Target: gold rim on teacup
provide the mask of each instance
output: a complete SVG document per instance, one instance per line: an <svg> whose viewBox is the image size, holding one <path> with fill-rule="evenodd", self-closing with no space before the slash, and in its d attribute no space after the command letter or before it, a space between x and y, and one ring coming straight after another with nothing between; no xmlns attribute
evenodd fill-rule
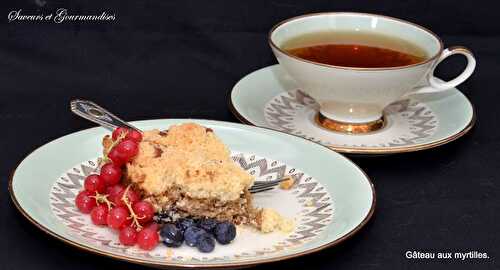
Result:
<svg viewBox="0 0 500 270"><path fill-rule="evenodd" d="M274 48L284 54L297 60L305 62L316 65L328 67L333 67L341 69L374 71L381 70L386 70L406 68L425 64L431 61L436 59L440 55L441 55L444 48L444 45L440 37L430 30L424 27L406 20L388 16L376 14L369 13L355 12L321 12L315 13L306 14L290 18L282 21L274 25L268 33L268 42L272 48ZM271 37L273 32L279 27L285 24L296 20L301 19L308 17L318 16L322 16L324 15L352 15L369 16L382 18L411 25L424 31L433 36L439 43L439 49L437 53L423 61L414 64L402 66L392 67L369 68L359 67L352 67L340 66L325 64L307 60L296 56L287 52L287 51L282 49L273 42Z"/></svg>
<svg viewBox="0 0 500 270"><path fill-rule="evenodd" d="M268 42L279 63L296 82L299 88L317 101L320 105L319 116L315 119L319 125L329 130L351 134L362 134L384 128L383 113L385 107L407 95L419 93L435 93L453 88L465 81L474 71L476 63L474 56L468 49L458 46L451 47L444 49L442 40L431 31L419 25L403 20L387 16L365 13L343 12L324 12L304 15L285 20L277 24L269 31ZM338 66L311 61L294 55L283 48L287 41L305 34L313 33L319 31L330 31L334 32L351 31L364 31L397 37L415 44L427 53L425 59L419 62L407 65L386 67L360 67ZM458 53L466 57L467 64L463 71L452 80L445 82L434 77L434 68L447 57Z"/></svg>

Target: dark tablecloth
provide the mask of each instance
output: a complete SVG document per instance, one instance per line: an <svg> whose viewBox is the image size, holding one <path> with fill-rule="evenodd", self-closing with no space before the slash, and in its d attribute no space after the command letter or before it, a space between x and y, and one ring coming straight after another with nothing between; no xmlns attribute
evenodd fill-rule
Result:
<svg viewBox="0 0 500 270"><path fill-rule="evenodd" d="M352 157L373 179L377 192L377 206L374 217L358 234L338 246L307 256L257 268L281 267L288 269L302 269L313 266L319 269L491 269L498 267L500 198L497 172L500 156L498 83L500 72L500 26L497 22L496 7L490 3L478 1L461 2L457 1L289 1L285 0L261 1L115 1L91 4L86 1L64 1L36 0L2 2L0 8L0 121L2 128L0 144L0 175L3 187L0 191L0 269L75 269L118 268L139 269L144 267L89 254L71 247L44 234L21 216L9 199L7 184L11 172L27 153L53 139L94 125L71 114L68 108L69 99L79 97L93 100L129 120L160 118L202 118L237 122L225 105L231 88L245 74L276 62L266 42L266 33L273 24L283 19L310 12L344 10L378 13L395 16L416 22L432 29L443 38L446 45L466 45L476 54L478 65L475 74L460 87L477 109L477 122L475 128L463 138L444 146L421 152L370 158ZM115 15L116 20L107 22L8 22L7 13L21 8L23 13L50 13L61 7L75 14L99 14L104 11ZM443 261L407 260L404 252L413 250L428 251L474 251L487 252L490 260ZM456 56L437 69L438 77L451 78L461 70L464 60Z"/></svg>

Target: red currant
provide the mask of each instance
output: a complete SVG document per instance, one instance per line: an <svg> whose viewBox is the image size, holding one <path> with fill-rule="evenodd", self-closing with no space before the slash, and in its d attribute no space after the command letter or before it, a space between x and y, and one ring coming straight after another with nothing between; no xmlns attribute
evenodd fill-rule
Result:
<svg viewBox="0 0 500 270"><path fill-rule="evenodd" d="M145 229L149 229L154 231L158 231L160 229L158 224L154 222L151 223L144 226Z"/></svg>
<svg viewBox="0 0 500 270"><path fill-rule="evenodd" d="M115 146L108 154L108 158L117 166L120 167L127 162L127 158L125 154L118 151L117 150Z"/></svg>
<svg viewBox="0 0 500 270"><path fill-rule="evenodd" d="M104 192L106 188L106 184L105 182L99 175L95 174L90 174L92 175L87 176L84 182L84 186L85 190L86 190L93 193L98 192L98 193L102 193Z"/></svg>
<svg viewBox="0 0 500 270"><path fill-rule="evenodd" d="M129 139L124 139L126 140L121 141L115 148L118 152L122 154L127 162L131 160L132 158L136 156L139 150L137 142L133 140Z"/></svg>
<svg viewBox="0 0 500 270"><path fill-rule="evenodd" d="M104 165L103 165L100 171L100 175L101 177L105 182L106 186L110 186L118 184L120 182L122 174L121 168L113 163L108 163Z"/></svg>
<svg viewBox="0 0 500 270"><path fill-rule="evenodd" d="M108 198L110 201L116 204L119 201L116 199L120 198L119 196L125 189L125 187L119 184L112 186L108 186L106 192L109 195Z"/></svg>
<svg viewBox="0 0 500 270"><path fill-rule="evenodd" d="M115 199L115 204L118 206L126 206L126 204L124 200L123 201L125 195L128 200L128 202L132 205L133 205L140 200L140 197L137 192L129 188L118 193Z"/></svg>
<svg viewBox="0 0 500 270"><path fill-rule="evenodd" d="M94 194L86 190L82 190L76 197L75 199L75 203L77 207L81 212L86 214L90 213L92 209L97 205L96 200L92 197Z"/></svg>
<svg viewBox="0 0 500 270"><path fill-rule="evenodd" d="M132 205L132 208L134 212L137 216L139 220L139 223L143 225L148 223L153 219L154 213L154 207L149 202L145 201L139 201Z"/></svg>
<svg viewBox="0 0 500 270"><path fill-rule="evenodd" d="M127 134L129 131L129 129L125 127L119 127L115 129L112 133L112 138L115 142L116 141L118 137L119 137L121 133L123 133Z"/></svg>
<svg viewBox="0 0 500 270"><path fill-rule="evenodd" d="M93 224L98 225L106 225L107 223L108 208L107 205L103 204L101 204L94 207L90 213L91 221L92 219Z"/></svg>
<svg viewBox="0 0 500 270"><path fill-rule="evenodd" d="M159 236L158 231L147 228L145 228L138 233L137 238L137 243L140 248L144 250L152 250L158 244L159 240Z"/></svg>
<svg viewBox="0 0 500 270"><path fill-rule="evenodd" d="M125 138L128 139L130 139L138 143L141 141L142 141L142 136L141 132L138 131L133 129L130 129Z"/></svg>
<svg viewBox="0 0 500 270"><path fill-rule="evenodd" d="M132 246L136 244L137 240L137 236L138 234L135 228L128 226L120 230L119 235L119 239L121 244L128 246Z"/></svg>
<svg viewBox="0 0 500 270"><path fill-rule="evenodd" d="M125 227L130 225L131 221L132 220L128 219L129 216L129 212L126 207L122 207L118 206L120 207L115 207L110 210L107 216L107 223L109 227L115 229L119 230Z"/></svg>

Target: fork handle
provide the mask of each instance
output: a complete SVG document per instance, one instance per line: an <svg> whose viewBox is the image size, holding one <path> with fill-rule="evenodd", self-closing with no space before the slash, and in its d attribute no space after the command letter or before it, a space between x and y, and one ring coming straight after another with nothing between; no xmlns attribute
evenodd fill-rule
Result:
<svg viewBox="0 0 500 270"><path fill-rule="evenodd" d="M134 129L140 131L139 129L121 119L107 110L93 102L88 100L75 99L70 102L70 107L72 112L84 118L100 125L101 126L111 130L113 130L119 127L126 127Z"/></svg>

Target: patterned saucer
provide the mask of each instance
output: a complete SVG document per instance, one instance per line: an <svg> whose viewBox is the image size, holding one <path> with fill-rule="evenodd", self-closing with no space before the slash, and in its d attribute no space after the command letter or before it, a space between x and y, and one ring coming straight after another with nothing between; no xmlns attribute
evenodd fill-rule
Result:
<svg viewBox="0 0 500 270"><path fill-rule="evenodd" d="M270 128L302 137L329 147L339 152L361 154L384 154L408 152L432 148L452 141L464 135L474 126L475 116L473 106L465 96L457 89L453 89L440 93L415 95L392 104L384 110L385 128L371 133L354 135L330 131L320 126L315 119L320 106L313 99L298 89L293 81L277 64L253 72L241 79L234 87L231 93L230 108L237 118L245 123Z"/></svg>

